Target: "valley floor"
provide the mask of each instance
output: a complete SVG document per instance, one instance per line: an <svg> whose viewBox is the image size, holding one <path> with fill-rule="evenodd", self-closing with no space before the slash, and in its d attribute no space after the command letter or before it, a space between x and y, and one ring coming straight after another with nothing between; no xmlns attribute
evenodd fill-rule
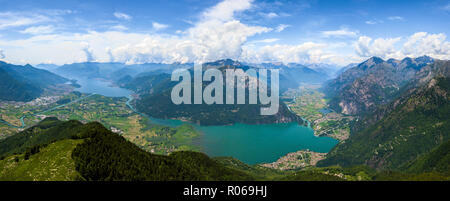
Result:
<svg viewBox="0 0 450 201"><path fill-rule="evenodd" d="M326 136L334 138L340 141L344 141L350 137L350 128L349 124L354 118L354 117L338 113L328 108L328 100L324 99L325 95L319 91L320 85L306 85L300 87L297 89L292 89L283 94L284 98L290 100L285 103L290 107L292 111L310 122L316 136Z"/></svg>
<svg viewBox="0 0 450 201"><path fill-rule="evenodd" d="M107 97L99 95L91 95L75 92L67 95L55 97L51 101L37 104L6 102L0 104L2 119L10 124L9 126L4 123L0 123L0 139L5 138L28 127L32 126L36 124L47 117L56 117L61 120L78 120L84 123L95 121L99 122L112 131L123 136L140 147L152 153L163 154L168 154L175 151L181 151L190 150L197 151L201 149L196 146L192 142L199 134L192 126L186 125L174 128L154 124L149 120L133 112L126 104L128 98L119 98ZM21 127L21 120L22 116L26 127Z"/></svg>
<svg viewBox="0 0 450 201"><path fill-rule="evenodd" d="M116 98L97 95L91 95L76 92L65 95L46 97L27 103L4 102L0 104L0 108L3 120L11 125L0 124L0 139L10 136L19 131L24 130L21 126L21 117L27 127L34 125L47 117L56 117L61 120L78 120L84 123L95 121L102 123L104 126L145 150L153 153L166 155L176 151L200 151L200 147L193 143L199 135L195 128L187 124L174 128L154 124L148 119L133 112L126 104L128 98ZM320 111L327 108L326 101L318 90L318 86L307 86L294 90L288 91L284 97L293 97L292 101L287 103L293 112L311 122L317 136L329 136L342 141L348 138L348 121L352 117L344 117L334 112L324 113ZM317 153L306 150L301 150L295 153L291 153L270 164L266 164L262 166L283 170L299 169L314 166L317 161L324 158L325 153Z"/></svg>

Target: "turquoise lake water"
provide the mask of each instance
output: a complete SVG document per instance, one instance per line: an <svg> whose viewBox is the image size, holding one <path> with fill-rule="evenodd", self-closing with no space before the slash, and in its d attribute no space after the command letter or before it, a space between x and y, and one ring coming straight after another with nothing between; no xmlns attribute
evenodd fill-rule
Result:
<svg viewBox="0 0 450 201"><path fill-rule="evenodd" d="M288 153L306 149L317 152L327 152L333 148L339 141L328 137L315 137L312 129L307 127L301 126L296 123L290 123L286 124L250 125L243 124L239 124L224 126L202 126L194 125L197 130L201 132L200 137L194 143L200 146L203 152L211 156L231 156L249 164L267 163L275 161ZM77 83L83 86L76 90L86 93L95 93L112 97L130 97L131 91L115 87L110 86L110 83L98 80L85 80ZM176 126L187 123L177 120L167 120L157 119L149 117L152 123L160 124L170 126Z"/></svg>

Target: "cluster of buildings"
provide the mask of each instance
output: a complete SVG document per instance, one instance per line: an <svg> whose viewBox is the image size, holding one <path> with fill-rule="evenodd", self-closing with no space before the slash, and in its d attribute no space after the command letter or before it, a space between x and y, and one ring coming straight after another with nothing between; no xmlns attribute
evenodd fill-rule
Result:
<svg viewBox="0 0 450 201"><path fill-rule="evenodd" d="M56 102L60 99L60 96L47 96L45 97L40 97L35 99L31 101L26 103L27 105L34 106L46 106Z"/></svg>

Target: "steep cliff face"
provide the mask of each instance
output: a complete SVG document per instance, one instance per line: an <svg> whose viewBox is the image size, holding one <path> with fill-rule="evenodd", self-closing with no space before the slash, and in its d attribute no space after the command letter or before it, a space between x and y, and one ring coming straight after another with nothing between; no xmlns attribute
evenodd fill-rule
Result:
<svg viewBox="0 0 450 201"><path fill-rule="evenodd" d="M380 58L374 57L362 63L357 66L346 71L335 79L327 83L324 89L327 94L331 99L330 104L332 108L345 114L354 115L359 115L374 111L377 106L388 103L394 99L400 94L399 90L415 77L417 73L425 66L435 61L431 58L425 56L414 59L408 58L401 60L392 59L385 61Z"/></svg>
<svg viewBox="0 0 450 201"><path fill-rule="evenodd" d="M415 77L399 91L400 96L394 100L389 104L384 105L380 105L375 111L368 115L362 116L361 120L352 127L352 131L355 133L374 124L382 119L400 106L405 103L412 94L416 93L421 88L425 89L424 86L433 86L436 82L435 78L440 77L450 77L450 61L441 61L437 60L432 64L423 67L420 71L416 73Z"/></svg>
<svg viewBox="0 0 450 201"><path fill-rule="evenodd" d="M352 135L349 139L332 150L326 159L319 164L325 166L338 164L344 166L351 166L364 164L379 169L388 169L397 170L407 168L408 164L449 140L450 120L448 115L450 112L450 61L437 61L434 63L422 68L410 82L399 90L401 94L394 100L388 104L378 108L372 113L363 117L352 128Z"/></svg>

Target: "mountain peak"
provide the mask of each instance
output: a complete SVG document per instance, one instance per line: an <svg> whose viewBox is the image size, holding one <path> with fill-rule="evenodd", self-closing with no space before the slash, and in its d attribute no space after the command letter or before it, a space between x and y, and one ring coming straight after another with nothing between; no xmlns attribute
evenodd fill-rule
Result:
<svg viewBox="0 0 450 201"><path fill-rule="evenodd" d="M358 68L366 69L378 64L383 63L384 61L384 60L378 57L371 57L371 58L358 65Z"/></svg>
<svg viewBox="0 0 450 201"><path fill-rule="evenodd" d="M434 62L434 59L433 58L426 55L420 57L418 57L414 60L417 62L420 63L430 63Z"/></svg>
<svg viewBox="0 0 450 201"><path fill-rule="evenodd" d="M400 63L402 62L396 59L390 58L392 59L388 59L386 62L394 66L395 67Z"/></svg>
<svg viewBox="0 0 450 201"><path fill-rule="evenodd" d="M368 60L366 61L372 62L376 64L378 64L384 62L384 60L382 58L374 56L375 57L372 57Z"/></svg>
<svg viewBox="0 0 450 201"><path fill-rule="evenodd" d="M227 66L242 66L242 64L240 62L232 60L233 59L221 59L223 60L218 60L214 62L210 62L203 64L206 66L220 66L218 67Z"/></svg>

